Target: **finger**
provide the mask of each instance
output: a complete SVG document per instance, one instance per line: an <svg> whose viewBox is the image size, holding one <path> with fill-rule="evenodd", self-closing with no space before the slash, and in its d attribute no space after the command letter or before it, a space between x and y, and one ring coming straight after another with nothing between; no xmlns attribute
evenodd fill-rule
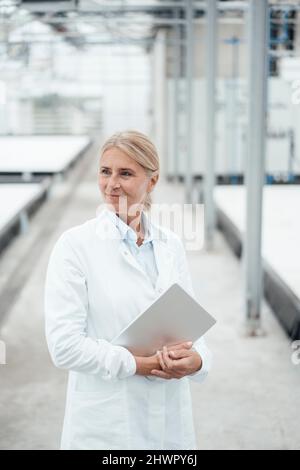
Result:
<svg viewBox="0 0 300 470"><path fill-rule="evenodd" d="M191 356L191 351L184 349L180 349L182 350L170 351L169 350L169 355L171 359L180 359Z"/></svg>
<svg viewBox="0 0 300 470"><path fill-rule="evenodd" d="M156 370L152 370L151 372L151 376L152 375L163 378L164 379L169 380L173 377L171 375L166 373L167 372Z"/></svg>
<svg viewBox="0 0 300 470"><path fill-rule="evenodd" d="M162 369L162 370L166 370L167 368L167 367L163 359L161 351L157 351L157 356L159 360L160 365Z"/></svg>
<svg viewBox="0 0 300 470"><path fill-rule="evenodd" d="M174 359L174 363L177 365L173 367L173 372L175 372L179 374L187 375L189 373L191 364L191 356L183 358L175 360Z"/></svg>
<svg viewBox="0 0 300 470"><path fill-rule="evenodd" d="M165 365L166 363L167 368L171 370L173 365L173 361L170 359L167 347L165 346L164 345L162 355Z"/></svg>

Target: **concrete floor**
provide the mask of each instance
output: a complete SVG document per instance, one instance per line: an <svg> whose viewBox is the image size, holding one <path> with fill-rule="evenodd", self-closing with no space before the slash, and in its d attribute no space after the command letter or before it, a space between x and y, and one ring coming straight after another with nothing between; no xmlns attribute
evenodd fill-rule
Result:
<svg viewBox="0 0 300 470"><path fill-rule="evenodd" d="M263 317L266 336L262 338L244 338L243 330L242 268L227 247L219 232L216 236L216 246L213 252L189 252L188 257L197 298L217 319L219 323L207 334L207 341L214 354L214 367L208 379L203 385L192 383L194 414L199 446L203 449L300 449L300 366L293 365L291 359L292 351L290 343L266 305L263 306ZM63 416L67 373L56 369L50 362L44 336L43 309L43 292L47 262L52 246L63 230L93 217L100 201L96 181L97 163L93 146L65 181L56 186L50 199L32 219L30 233L15 240L0 258L0 339L5 341L7 346L7 365L0 366L0 449L58 449ZM155 202L183 201L183 186L167 185L161 180L155 196Z"/></svg>

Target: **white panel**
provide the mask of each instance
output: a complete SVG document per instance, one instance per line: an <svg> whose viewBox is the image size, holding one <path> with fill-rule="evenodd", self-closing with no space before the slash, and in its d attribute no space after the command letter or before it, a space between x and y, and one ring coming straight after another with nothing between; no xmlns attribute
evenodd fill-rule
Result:
<svg viewBox="0 0 300 470"><path fill-rule="evenodd" d="M85 136L80 137L56 136L47 137L42 136L27 137L0 137L0 172L14 172L18 173L29 172L44 173L54 173L63 171L76 157L81 150L88 144L89 138Z"/></svg>
<svg viewBox="0 0 300 470"><path fill-rule="evenodd" d="M300 219L298 216L300 204L300 186L266 186L264 190L263 223L263 257L300 299L300 277L299 273L300 259ZM244 186L238 187L217 187L215 193L216 204L232 221L243 234L245 230L245 197L246 195Z"/></svg>

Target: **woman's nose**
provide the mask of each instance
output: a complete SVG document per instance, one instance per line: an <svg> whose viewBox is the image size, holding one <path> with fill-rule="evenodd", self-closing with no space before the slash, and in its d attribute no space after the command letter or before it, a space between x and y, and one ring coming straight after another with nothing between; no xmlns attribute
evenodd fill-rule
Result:
<svg viewBox="0 0 300 470"><path fill-rule="evenodd" d="M120 185L118 177L119 176L115 177L111 176L109 179L108 183L108 187L114 189L116 189L120 187Z"/></svg>

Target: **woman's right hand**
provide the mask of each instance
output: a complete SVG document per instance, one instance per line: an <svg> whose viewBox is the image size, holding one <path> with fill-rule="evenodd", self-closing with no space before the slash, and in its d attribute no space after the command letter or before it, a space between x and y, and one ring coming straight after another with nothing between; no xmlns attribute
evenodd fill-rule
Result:
<svg viewBox="0 0 300 470"><path fill-rule="evenodd" d="M134 356L136 363L136 374L144 376L151 375L151 371L154 369L162 370L158 356L156 354L147 357L139 356ZM169 344L166 346L174 351L185 349L188 350L192 347L193 342L182 342Z"/></svg>

